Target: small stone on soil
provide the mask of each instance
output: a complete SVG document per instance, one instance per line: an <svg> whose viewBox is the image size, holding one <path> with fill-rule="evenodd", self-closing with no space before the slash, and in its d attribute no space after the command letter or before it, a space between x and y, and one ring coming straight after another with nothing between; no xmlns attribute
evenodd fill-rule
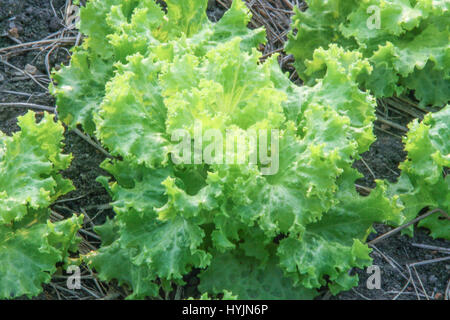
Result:
<svg viewBox="0 0 450 320"><path fill-rule="evenodd" d="M28 64L25 67L25 71L30 74L33 75L35 75L37 72L38 71L36 67L32 65Z"/></svg>
<svg viewBox="0 0 450 320"><path fill-rule="evenodd" d="M11 28L9 31L8 29L8 34L12 37L17 39L18 37L19 39L19 35L18 28L15 27Z"/></svg>

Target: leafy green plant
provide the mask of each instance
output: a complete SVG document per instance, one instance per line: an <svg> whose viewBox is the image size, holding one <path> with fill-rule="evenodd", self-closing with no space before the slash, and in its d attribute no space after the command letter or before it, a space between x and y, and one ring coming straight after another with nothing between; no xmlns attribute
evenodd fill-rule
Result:
<svg viewBox="0 0 450 320"><path fill-rule="evenodd" d="M310 67L313 56L318 48L338 45L354 52L358 52L370 62L373 72L361 72L357 78L358 83L377 97L388 97L405 93L412 89L421 106L428 105L442 106L450 100L450 47L449 43L450 30L447 22L450 18L450 1L408 0L391 0L379 2L374 0L356 1L327 0L323 1L308 0L308 8L304 13L296 8L292 28L296 30L290 33L286 49L296 59L295 66L301 78L308 84L314 84L323 74ZM412 131L405 141L409 159L399 167L404 171L396 187L390 187L392 195L399 195L405 205L405 216L411 221L423 207L435 207L448 208L448 182L444 181L442 174L443 167L449 167L424 150L432 153L437 152L437 140L441 140L441 148L447 148L448 142L445 138L450 122L444 111L441 115L428 116L425 122L419 126L416 120L411 126ZM448 224L436 215L421 222L420 225L427 225L434 229L433 236L449 238ZM429 136L426 128L432 125L442 136ZM445 159L445 150L441 150L443 159ZM416 134L422 135L420 140Z"/></svg>
<svg viewBox="0 0 450 320"><path fill-rule="evenodd" d="M436 113L426 115L421 124L415 119L409 126L410 131L405 139L405 148L408 152L408 158L400 166L402 173L397 183L391 186L391 193L399 195L405 207L404 213L408 220L414 219L419 211L425 207L434 208L439 208L447 212L450 212L450 177L443 170L450 167L450 106L448 105L443 109ZM432 238L439 238L450 239L450 220L438 214L435 214L419 222L419 225L430 229Z"/></svg>
<svg viewBox="0 0 450 320"><path fill-rule="evenodd" d="M170 60L179 48L170 42L187 40L194 50L205 51L213 47L220 41L237 36L242 37L241 46L250 49L265 41L265 34L262 29L248 30L246 25L249 19L243 9L245 5L239 1L232 9L233 14L227 14L216 24L210 23L204 13L207 6L207 1L167 1L167 16L155 0L91 0L81 12L80 31L87 36L81 47L75 48L71 60L71 65L54 74L53 78L59 85L49 88L57 99L59 117L72 128L80 124L88 134L93 134L95 129L93 115L97 113L104 97L106 84L113 76L118 66L127 62L127 57L137 53L145 55L152 52ZM192 35L197 35L197 39Z"/></svg>
<svg viewBox="0 0 450 320"><path fill-rule="evenodd" d="M52 275L56 270L56 263L67 261L69 250L76 250L77 239L76 234L82 222L82 216L69 219L55 223L50 222L49 218L50 214L49 206L59 197L74 189L71 182L63 178L59 172L70 166L71 156L62 154L62 142L64 129L60 123L55 123L52 116L46 113L42 121L36 124L34 112L30 112L17 120L21 130L10 137L0 133L0 294L0 298L13 298L25 295L30 297L39 294L42 290L42 284L50 281Z"/></svg>
<svg viewBox="0 0 450 320"><path fill-rule="evenodd" d="M318 75L316 84L299 88L292 84L280 70L275 56L260 64L261 54L255 49L264 39L264 30L247 30L250 17L243 1L236 0L220 21L212 24L205 15L207 0L185 1L167 0L167 13L152 0L128 1L90 1L81 12L81 30L89 36L81 48L75 50L71 65L54 74L58 85L53 87L62 119L72 127L81 124L87 132L95 134L117 159L105 161L102 166L114 179L99 178L111 194L116 217L96 229L102 239L102 248L84 257L104 281L115 280L132 288L131 299L159 295L161 289L170 290L171 284L183 285L194 269L199 270L200 292L215 296L225 292L247 299L300 299L313 298L321 286L328 285L333 293L348 289L357 283L357 276L348 275L350 268L370 265L369 248L364 243L375 221L399 222L403 219L395 199L387 199L383 182L366 198L355 191L354 181L360 176L350 164L373 143L374 98L358 88L357 77L371 72L369 62L359 53L346 51L336 46L317 50L307 67L310 72ZM170 139L179 130L185 130L194 136L198 122L204 128L223 133L230 129L243 133L253 130L279 131L279 147L271 146L271 153L279 153L279 171L273 175L263 175L263 163L222 164L216 163L177 164L172 160L178 146ZM243 154L249 159L250 153L248 148Z"/></svg>
<svg viewBox="0 0 450 320"><path fill-rule="evenodd" d="M307 0L308 9L302 13L297 7L291 27L298 33L291 32L286 48L287 52L293 54L296 60L295 66L301 78L308 83L314 83L317 75L309 72L306 67L306 62L311 59L315 50L320 47L327 48L332 42L348 50L358 50L369 60L374 72L368 74L361 74L358 80L363 87L370 90L376 97L388 97L412 90L422 106L427 105L442 106L450 100L450 43L449 39L450 1L414 0L388 0L384 1L372 0Z"/></svg>

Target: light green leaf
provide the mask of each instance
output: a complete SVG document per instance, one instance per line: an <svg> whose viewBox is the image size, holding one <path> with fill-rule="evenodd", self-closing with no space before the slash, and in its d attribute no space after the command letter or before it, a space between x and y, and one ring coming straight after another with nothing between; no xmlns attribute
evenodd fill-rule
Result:
<svg viewBox="0 0 450 320"><path fill-rule="evenodd" d="M14 221L20 221L27 213L28 208L38 209L47 207L59 196L73 190L73 186L68 180L64 180L59 174L59 170L66 169L70 164L71 156L61 154L62 149L63 127L58 123L54 122L53 116L46 113L42 121L36 125L35 112L30 112L23 116L18 118L18 125L22 129L11 137L1 136L3 148L3 153L0 159L0 225Z"/></svg>
<svg viewBox="0 0 450 320"><path fill-rule="evenodd" d="M340 179L340 188L336 195L339 203L327 212L320 221L307 225L304 233L300 236L292 235L280 241L278 252L282 269L297 282L308 288L316 288L328 284L333 295L343 290L347 290L358 284L358 277L348 275L349 270L354 267L361 268L370 265L372 260L369 255L370 249L363 243L372 229L372 224L376 222L390 222L400 223L404 220L400 213L401 208L396 202L396 198L388 199L385 192L385 187L382 183L366 197L359 196L353 185L356 175L350 171Z"/></svg>
<svg viewBox="0 0 450 320"><path fill-rule="evenodd" d="M68 252L76 243L76 232L81 226L83 217L81 216L65 220L54 224L50 222L46 223L36 223L25 228L15 229L4 225L0 225L0 278L2 279L0 285L0 298L10 299L25 295L29 297L35 296L42 292L42 284L50 282L51 276L56 270L56 263L64 261Z"/></svg>
<svg viewBox="0 0 450 320"><path fill-rule="evenodd" d="M240 300L308 300L312 299L317 295L317 291L298 286L294 286L290 280L284 277L281 269L274 263L273 257L268 264L261 265L259 261L244 255L238 251L234 253L214 254L212 264L204 271L200 274L200 283L199 288L201 292L219 294L225 290L233 292Z"/></svg>

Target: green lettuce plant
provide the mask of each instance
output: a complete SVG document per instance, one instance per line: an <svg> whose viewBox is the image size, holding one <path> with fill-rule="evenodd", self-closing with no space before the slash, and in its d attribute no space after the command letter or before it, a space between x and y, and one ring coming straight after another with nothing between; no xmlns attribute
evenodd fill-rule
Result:
<svg viewBox="0 0 450 320"><path fill-rule="evenodd" d="M334 43L348 50L355 50L362 53L369 61L374 71L369 74L361 74L358 80L362 87L369 90L377 97L388 97L405 93L412 89L421 106L430 105L443 107L450 99L450 27L448 22L450 18L450 1L414 0L307 0L308 9L302 12L296 7L291 26L297 32L291 32L286 47L287 52L295 56L295 66L302 80L313 84L318 75L306 71L306 62L311 59L315 50L320 47L327 48L330 44Z"/></svg>
<svg viewBox="0 0 450 320"><path fill-rule="evenodd" d="M256 47L265 40L263 29L248 30L250 16L243 2L236 0L220 21L212 24L205 15L207 0L185 1L167 0L167 12L152 0L128 1L109 0L89 2L81 12L81 29L88 37L81 48L75 49L71 64L54 75L57 84L52 89L57 98L60 117L71 127L81 124L88 133L94 134L116 158L101 165L113 178L99 177L111 195L116 216L97 229L102 239L102 248L83 257L104 281L116 280L131 287L131 298L157 297L162 289L170 292L172 284L183 285L192 272L197 269L200 293L214 296L226 292L243 299L309 299L317 295L317 288L328 285L333 293L348 289L357 283L357 277L348 274L350 268L367 266L372 262L365 241L375 221L401 222L402 218L396 196L388 200L383 182L366 198L355 191L354 181L360 176L350 164L373 143L374 98L358 88L357 77L371 72L372 67L359 53L346 51L336 46L316 50L306 69L318 75L316 84L299 88L292 84L280 70L275 56L262 63ZM243 134L255 130L279 133L279 145L270 144L270 154L279 154L279 169L274 175L263 175L264 163L179 163L173 160L179 146L172 137L181 130L195 137L197 124L224 135L230 129ZM252 153L248 147L241 155L248 159ZM258 149L264 143L257 140Z"/></svg>
<svg viewBox="0 0 450 320"><path fill-rule="evenodd" d="M66 262L70 250L76 251L77 238L76 234L82 223L82 216L69 219L54 223L49 220L50 214L49 206L59 197L74 189L72 183L61 176L60 171L69 167L71 160L71 156L62 154L62 142L64 129L62 125L54 122L53 116L46 113L41 121L36 125L34 112L28 112L25 116L19 117L18 122L21 130L10 137L0 133L0 298L6 299L18 297L25 295L29 297L39 294L42 290L42 284L50 282L51 276L56 270L56 263Z"/></svg>
<svg viewBox="0 0 450 320"><path fill-rule="evenodd" d="M409 125L410 133L404 138L405 148L408 152L407 159L400 166L402 172L398 182L391 186L391 193L399 195L405 207L404 214L408 220L414 219L419 211L427 206L431 209L439 208L447 212L450 212L450 177L443 170L450 167L450 106L448 105L440 111L426 115L421 124L416 119ZM419 226L425 227L431 230L431 237L436 238L450 239L450 219L437 213L419 222Z"/></svg>

